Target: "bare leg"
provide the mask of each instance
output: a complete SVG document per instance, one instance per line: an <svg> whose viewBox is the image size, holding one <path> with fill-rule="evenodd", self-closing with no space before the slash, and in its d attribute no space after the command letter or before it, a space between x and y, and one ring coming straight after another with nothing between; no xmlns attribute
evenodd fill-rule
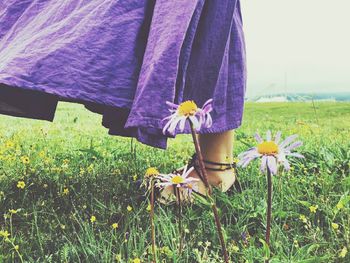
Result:
<svg viewBox="0 0 350 263"><path fill-rule="evenodd" d="M198 136L201 149L204 160L215 162L224 163L232 163L233 161L234 132L234 130L230 130L222 133L202 134ZM214 171L207 169L208 178L210 184L219 187L222 191L226 191L232 186L235 181L235 177L234 170L232 169L221 171ZM199 186L200 187L199 192L204 193L205 191L204 184L201 183ZM217 168L220 166L216 165L206 164L206 168ZM198 177L197 173L195 171L189 176Z"/></svg>

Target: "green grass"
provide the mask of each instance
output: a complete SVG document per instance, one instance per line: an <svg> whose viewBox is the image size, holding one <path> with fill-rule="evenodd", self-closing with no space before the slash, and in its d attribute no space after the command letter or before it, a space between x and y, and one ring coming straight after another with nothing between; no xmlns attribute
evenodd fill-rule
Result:
<svg viewBox="0 0 350 263"><path fill-rule="evenodd" d="M155 166L162 172L169 172L185 163L194 151L190 136L183 135L171 140L167 151L151 148L126 138L109 136L102 126L100 116L90 113L81 106L63 103L59 107L54 123L0 116L0 230L11 233L8 241L0 236L0 262L20 262L20 256L26 262L116 262L116 258L121 258L120 262L129 262L138 257L144 262L151 262L149 213L147 209L148 201L134 180L142 178L145 171L149 166ZM273 215L271 243L271 262L350 262L349 252L344 258L339 257L343 248L350 250L350 177L349 173L350 153L350 103L325 103L271 103L261 104L247 103L242 127L236 131L235 156L254 144L253 134L257 131L263 133L268 129L274 131L281 130L284 136L297 133L305 144L299 150L307 157L303 160L292 160L292 171L274 177ZM265 238L266 184L264 175L260 175L257 162L245 169L239 169L239 175L244 191L240 194L233 190L226 194L217 192L217 202L231 258L235 262L262 262L267 251L259 240ZM156 205L156 230L159 262L221 262L220 247L210 209L204 204L198 202L184 209L185 247L181 255L177 252L178 236L174 206ZM26 185L24 189L17 188L18 181L24 181ZM311 213L309 207L318 205L317 213ZM29 157L29 164L23 164L23 157ZM11 215L8 209L18 209L17 213ZM96 216L96 223L89 222L92 215ZM338 230L332 229L332 223L338 224ZM110 227L114 223L118 223L117 230ZM132 206L132 211L127 211L127 206ZM64 195L64 189L68 189L69 193ZM14 245L20 246L16 252Z"/></svg>

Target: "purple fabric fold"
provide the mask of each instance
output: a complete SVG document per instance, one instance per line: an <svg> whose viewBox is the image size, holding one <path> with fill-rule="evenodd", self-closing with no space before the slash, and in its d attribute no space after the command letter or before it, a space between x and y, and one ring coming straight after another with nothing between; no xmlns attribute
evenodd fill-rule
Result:
<svg viewBox="0 0 350 263"><path fill-rule="evenodd" d="M208 98L214 98L213 126L200 132L220 132L238 127L241 123L246 82L246 68L244 40L239 0L210 1L206 0L180 0L176 1L160 0L122 0L118 1L92 0L73 1L10 0L0 2L0 113L21 117L41 119L52 121L58 101L70 101L84 104L89 110L103 115L103 125L110 130L108 134L135 137L143 143L156 147L166 148L167 137L162 134L162 120L168 113L165 101L172 101L176 103L192 98L200 107Z"/></svg>

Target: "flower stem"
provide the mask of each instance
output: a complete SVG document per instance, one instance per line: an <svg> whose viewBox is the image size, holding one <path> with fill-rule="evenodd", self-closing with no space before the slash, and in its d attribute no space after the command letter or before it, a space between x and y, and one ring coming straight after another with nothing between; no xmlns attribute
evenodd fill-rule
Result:
<svg viewBox="0 0 350 263"><path fill-rule="evenodd" d="M267 169L267 183L268 191L267 202L267 206L266 225L266 236L265 240L268 246L270 246L270 235L271 223L272 205L272 177L271 173L269 169Z"/></svg>
<svg viewBox="0 0 350 263"><path fill-rule="evenodd" d="M197 156L199 164L201 176L206 187L207 196L211 199L210 197L212 193L209 183L208 178L203 160L203 158L200 146L192 121L188 119L190 124L192 136L194 143ZM219 237L223 255L225 262L225 263L229 263L229 259L226 247L225 242L222 231L222 229L215 200L212 200L212 208L214 216L216 226Z"/></svg>
<svg viewBox="0 0 350 263"><path fill-rule="evenodd" d="M211 195L211 189L209 183L208 178L203 160L203 158L200 146L192 121L189 119L190 126L191 128L191 132L194 143L198 161L199 162L199 166L202 178L203 178L203 183L204 183L207 190L207 194Z"/></svg>
<svg viewBox="0 0 350 263"><path fill-rule="evenodd" d="M154 263L158 262L157 261L156 256L156 248L155 233L154 216L154 181L155 180L151 179L151 210L150 212L151 228L152 246L153 260Z"/></svg>
<svg viewBox="0 0 350 263"><path fill-rule="evenodd" d="M183 244L183 240L182 221L181 222L182 209L181 202L180 191L178 187L174 186L175 190L175 192L177 200L176 205L177 203L177 215L178 219L179 235L179 242L180 240L179 249L179 254L183 253L182 252Z"/></svg>

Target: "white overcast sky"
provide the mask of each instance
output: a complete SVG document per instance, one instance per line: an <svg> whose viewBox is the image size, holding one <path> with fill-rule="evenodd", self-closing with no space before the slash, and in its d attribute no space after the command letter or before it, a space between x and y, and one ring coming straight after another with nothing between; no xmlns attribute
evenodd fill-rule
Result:
<svg viewBox="0 0 350 263"><path fill-rule="evenodd" d="M313 92L350 91L350 0L241 0L244 27L247 49L248 73L248 81L247 96L255 96L269 93L286 92Z"/></svg>

